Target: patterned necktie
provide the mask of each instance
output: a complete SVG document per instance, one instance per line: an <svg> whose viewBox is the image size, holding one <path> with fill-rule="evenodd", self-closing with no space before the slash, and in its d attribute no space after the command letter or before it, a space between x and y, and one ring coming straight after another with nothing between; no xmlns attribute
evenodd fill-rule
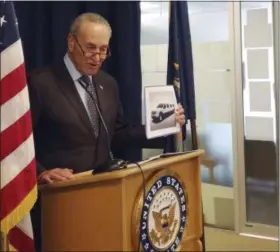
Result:
<svg viewBox="0 0 280 252"><path fill-rule="evenodd" d="M87 98L86 100L89 112L89 115L92 126L94 130L95 136L98 137L99 131L99 116L95 103L97 103L97 97L95 85L94 85L89 77L85 75L84 75L79 79L85 84L88 91L92 96L92 98L87 92ZM93 97L94 101L92 99Z"/></svg>

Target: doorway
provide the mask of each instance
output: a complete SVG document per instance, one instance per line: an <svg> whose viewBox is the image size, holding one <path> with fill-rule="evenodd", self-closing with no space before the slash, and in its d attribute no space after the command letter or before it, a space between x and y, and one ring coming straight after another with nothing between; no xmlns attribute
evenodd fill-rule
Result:
<svg viewBox="0 0 280 252"><path fill-rule="evenodd" d="M279 199L278 186L278 157L277 139L280 137L277 128L277 118L279 118L279 106L277 106L277 96L276 91L279 87L279 69L276 65L277 52L279 47L279 42L276 38L279 31L279 2L234 2L235 32L235 51L242 54L236 56L235 62L236 68L236 100L237 136L236 143L238 151L236 156L237 158L235 184L236 200L236 210L237 216L236 223L238 232L250 235L264 236L274 238L278 237L279 214L278 203Z"/></svg>

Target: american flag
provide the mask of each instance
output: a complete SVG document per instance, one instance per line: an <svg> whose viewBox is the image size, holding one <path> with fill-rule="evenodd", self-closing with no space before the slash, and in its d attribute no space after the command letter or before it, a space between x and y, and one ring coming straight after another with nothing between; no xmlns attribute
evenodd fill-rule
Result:
<svg viewBox="0 0 280 252"><path fill-rule="evenodd" d="M0 0L0 58L1 62L0 66L1 90L0 102L1 108L1 148L0 152L1 164L0 218L1 224L1 233L4 243L2 250L23 251L34 251L33 235L31 221L29 213L37 198L37 185L35 155L32 128L28 90L27 88L23 53L21 40L19 35L18 26L13 3L9 1L4 2Z"/></svg>

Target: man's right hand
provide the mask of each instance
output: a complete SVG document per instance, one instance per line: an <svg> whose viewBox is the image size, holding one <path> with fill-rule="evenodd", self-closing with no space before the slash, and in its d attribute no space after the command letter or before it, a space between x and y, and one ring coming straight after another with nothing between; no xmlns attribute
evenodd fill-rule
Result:
<svg viewBox="0 0 280 252"><path fill-rule="evenodd" d="M65 168L56 168L54 169L53 169L45 171L39 175L38 180L38 181L40 184L57 182L58 181L63 181L75 178L74 177L73 170Z"/></svg>

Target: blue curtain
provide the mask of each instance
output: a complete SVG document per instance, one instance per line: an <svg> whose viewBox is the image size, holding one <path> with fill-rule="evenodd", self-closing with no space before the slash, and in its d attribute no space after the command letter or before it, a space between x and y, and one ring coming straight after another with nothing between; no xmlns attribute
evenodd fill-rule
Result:
<svg viewBox="0 0 280 252"><path fill-rule="evenodd" d="M176 92L177 99L182 105L185 111L186 119L195 120L196 116L194 83L193 70L192 48L190 31L188 13L188 6L186 1L170 1L169 35L168 57L167 74L167 85L173 85ZM178 141L175 140L176 136L169 136L165 148L164 152L176 152ZM184 140L186 137L186 130L182 128L183 138Z"/></svg>
<svg viewBox="0 0 280 252"><path fill-rule="evenodd" d="M29 2L23 2L19 1L14 3L18 20L20 33L22 39L27 71L27 72L35 68L51 64L55 61L63 58L66 52L66 40L69 30L70 25L76 16L85 12L95 12L100 14L106 18L112 27L113 33L110 45L112 56L108 59L103 68L118 81L121 100L123 105L125 116L132 123L138 124L141 123L141 71L140 48L140 30L141 26L140 17L140 3L138 2L95 1L87 2L80 1L70 2L63 1L63 2L46 1L40 2L35 1ZM114 155L129 160L141 160L141 149L130 150L118 149Z"/></svg>

